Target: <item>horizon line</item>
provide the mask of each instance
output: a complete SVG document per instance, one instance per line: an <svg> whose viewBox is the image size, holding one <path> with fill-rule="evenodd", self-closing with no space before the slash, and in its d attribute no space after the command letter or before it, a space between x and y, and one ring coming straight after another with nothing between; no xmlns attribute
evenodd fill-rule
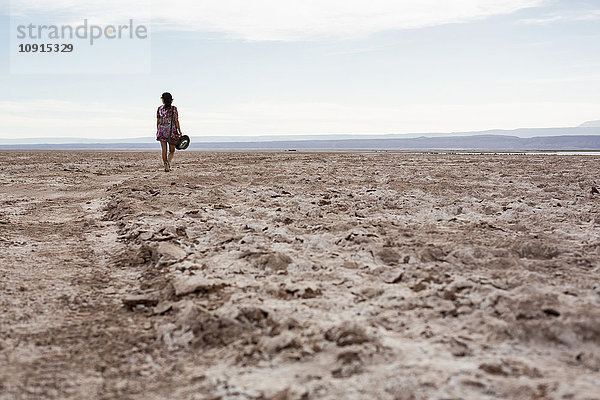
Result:
<svg viewBox="0 0 600 400"><path fill-rule="evenodd" d="M189 135L197 141L205 140L211 142L221 141L225 142L238 141L242 142L261 141L312 140L324 140L369 139L409 139L423 137L430 135L445 137L460 136L477 136L481 135L502 136L512 136L522 138L527 138L527 136L511 135L502 135L502 133L516 132L537 132L542 133L550 131L575 130L593 132L580 135L587 136L600 135L600 126L582 126L566 127L520 128L510 129L490 129L470 131L465 131L410 133L337 133L275 134L238 135L233 134L223 135ZM0 142L16 144L27 144L31 141L35 141L39 144L57 144L55 143L44 143L40 141L60 141L60 144L78 144L77 140L89 143L127 143L127 141L139 141L152 142L156 140L153 135L122 138L104 138L80 136L62 136L6 138L0 137ZM548 136L562 136L560 131ZM568 133L563 136L574 136ZM543 135L537 135L533 137L540 137Z"/></svg>

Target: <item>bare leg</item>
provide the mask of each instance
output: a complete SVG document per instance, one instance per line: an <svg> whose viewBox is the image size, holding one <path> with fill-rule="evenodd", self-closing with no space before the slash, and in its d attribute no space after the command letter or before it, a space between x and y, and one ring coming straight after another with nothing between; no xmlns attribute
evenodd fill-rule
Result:
<svg viewBox="0 0 600 400"><path fill-rule="evenodd" d="M167 154L167 143L161 141L160 144L161 144L162 152L162 158L163 162L167 162L168 161Z"/></svg>
<svg viewBox="0 0 600 400"><path fill-rule="evenodd" d="M175 146L171 144L169 144L169 152L167 161L170 163L172 162L175 152Z"/></svg>
<svg viewBox="0 0 600 400"><path fill-rule="evenodd" d="M162 157L163 161L165 165L165 172L167 172L170 170L170 166L168 161L167 150L167 143L161 141Z"/></svg>

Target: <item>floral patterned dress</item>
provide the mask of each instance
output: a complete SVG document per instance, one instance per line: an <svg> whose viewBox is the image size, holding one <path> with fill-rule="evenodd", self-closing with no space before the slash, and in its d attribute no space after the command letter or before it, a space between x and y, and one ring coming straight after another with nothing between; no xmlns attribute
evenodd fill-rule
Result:
<svg viewBox="0 0 600 400"><path fill-rule="evenodd" d="M178 120L178 112L176 107L172 106L168 109L162 104L157 110L158 125L158 129L156 135L156 140L163 142L175 143L179 137L176 123Z"/></svg>

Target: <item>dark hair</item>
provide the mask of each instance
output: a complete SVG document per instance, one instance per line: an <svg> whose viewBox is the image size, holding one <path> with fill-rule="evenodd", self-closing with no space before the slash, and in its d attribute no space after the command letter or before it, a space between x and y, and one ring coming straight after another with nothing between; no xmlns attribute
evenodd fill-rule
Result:
<svg viewBox="0 0 600 400"><path fill-rule="evenodd" d="M173 100L173 99L172 95L168 92L164 92L161 97L164 101L166 108L169 109Z"/></svg>

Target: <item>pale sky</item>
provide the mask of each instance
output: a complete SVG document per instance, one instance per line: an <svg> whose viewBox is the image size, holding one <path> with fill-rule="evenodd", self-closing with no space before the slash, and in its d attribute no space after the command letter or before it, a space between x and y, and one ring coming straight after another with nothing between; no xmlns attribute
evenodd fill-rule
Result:
<svg viewBox="0 0 600 400"><path fill-rule="evenodd" d="M0 138L47 137L130 138L155 135L155 112L162 92L171 91L179 111L183 132L194 136L228 136L318 134L395 134L574 126L589 120L600 120L600 1L534 0L253 0L194 0L144 1L145 9L134 1L14 0L0 7L0 83L3 94L0 104ZM103 24L132 19L143 20L151 9L151 40L139 55L105 43L92 48L96 58L86 73L68 73L74 66L67 57L61 58L65 74L25 74L12 72L10 59L16 35L9 26L18 18L36 23L73 23L88 19ZM149 71L121 74L128 62L148 58ZM113 73L90 73L95 66L105 63L115 66ZM29 57L36 67L45 66L42 53Z"/></svg>

